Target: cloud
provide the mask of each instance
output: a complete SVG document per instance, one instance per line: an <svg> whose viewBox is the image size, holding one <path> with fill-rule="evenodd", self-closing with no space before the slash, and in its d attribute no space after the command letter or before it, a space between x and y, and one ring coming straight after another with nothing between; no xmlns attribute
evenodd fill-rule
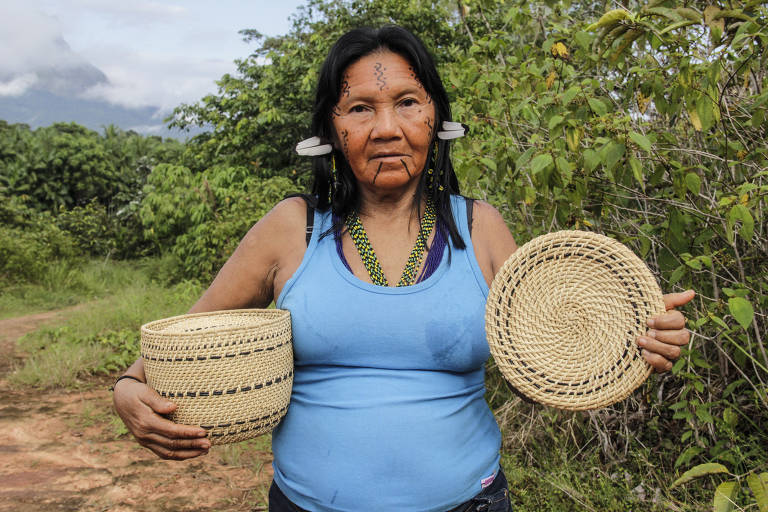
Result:
<svg viewBox="0 0 768 512"><path fill-rule="evenodd" d="M33 9L25 7L20 2L4 4L0 15L0 95L20 95L32 88L44 89L60 94L69 94L106 81L106 77L85 59L73 51L64 39L57 21L53 18Z"/></svg>
<svg viewBox="0 0 768 512"><path fill-rule="evenodd" d="M20 96L35 84L38 80L37 75L33 73L27 73L11 79L6 82L0 82L0 96Z"/></svg>
<svg viewBox="0 0 768 512"><path fill-rule="evenodd" d="M85 98L100 99L126 107L138 107L151 106L158 107L164 116L181 103L193 102L214 91L216 87L214 81L225 73L234 71L234 65L229 61L208 59L202 60L194 56L184 57L166 54L137 52L121 48L113 47L104 49L105 56L93 55L96 62L106 62L99 67L108 76L108 81L91 87L82 94Z"/></svg>
<svg viewBox="0 0 768 512"><path fill-rule="evenodd" d="M15 1L3 5L0 15L0 75L13 75L50 66L56 64L63 66L83 61L64 42L61 31L55 19L42 13L24 7Z"/></svg>
<svg viewBox="0 0 768 512"><path fill-rule="evenodd" d="M92 13L100 14L120 24L131 24L146 25L151 23L175 21L190 15L188 9L180 5L171 5L157 2L145 1L118 2L99 0L72 0L73 7L86 10Z"/></svg>
<svg viewBox="0 0 768 512"><path fill-rule="evenodd" d="M0 0L0 96L17 96L31 90L45 90L61 96L101 100L124 107L158 107L160 120L181 103L190 103L216 91L215 81L224 74L235 72L232 53L226 48L221 52L215 44L225 40L228 32L230 38L241 44L235 30L192 14L193 9L214 9L203 2L177 3L142 0L119 2L103 0L56 0L53 4L43 0Z"/></svg>

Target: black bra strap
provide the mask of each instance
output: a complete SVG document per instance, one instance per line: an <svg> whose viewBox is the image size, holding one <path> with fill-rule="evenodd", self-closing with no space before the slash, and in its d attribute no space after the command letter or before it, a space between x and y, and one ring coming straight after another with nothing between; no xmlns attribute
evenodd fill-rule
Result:
<svg viewBox="0 0 768 512"><path fill-rule="evenodd" d="M472 232L472 227L473 211L474 199L468 198L465 197L467 214L467 218L468 228L470 236Z"/></svg>
<svg viewBox="0 0 768 512"><path fill-rule="evenodd" d="M316 202L317 202L315 197L309 194L296 193L285 196L284 199L295 197L300 197L306 202L307 206L306 229L306 242L307 246L309 245L313 231L314 217L314 213Z"/></svg>

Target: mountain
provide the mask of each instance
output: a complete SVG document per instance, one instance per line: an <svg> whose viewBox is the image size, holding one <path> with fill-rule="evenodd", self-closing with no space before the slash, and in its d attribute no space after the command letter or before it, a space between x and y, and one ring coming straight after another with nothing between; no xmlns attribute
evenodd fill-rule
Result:
<svg viewBox="0 0 768 512"><path fill-rule="evenodd" d="M0 63L0 119L13 123L23 123L35 128L49 125L55 122L74 122L100 132L104 126L115 125L125 130L133 130L139 133L184 139L202 132L203 130L184 132L177 130L168 130L157 107L152 106L133 108L116 105L102 100L85 97L83 93L96 86L109 84L107 76L98 68L73 53L66 42L59 38L52 44L58 55L62 56L56 63L29 67L23 70L3 71Z"/></svg>

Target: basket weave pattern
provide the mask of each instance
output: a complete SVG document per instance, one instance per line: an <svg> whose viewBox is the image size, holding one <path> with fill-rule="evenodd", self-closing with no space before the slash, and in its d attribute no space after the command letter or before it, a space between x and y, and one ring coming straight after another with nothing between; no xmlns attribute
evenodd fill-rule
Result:
<svg viewBox="0 0 768 512"><path fill-rule="evenodd" d="M233 310L179 316L147 323L141 328L141 352L148 384L162 396L170 399L179 406L170 418L177 423L201 426L208 431L212 444L223 444L245 440L270 431L279 423L287 410L293 382L293 356L291 338L290 313L283 310Z"/></svg>
<svg viewBox="0 0 768 512"><path fill-rule="evenodd" d="M635 337L646 332L646 319L665 311L661 290L647 267L631 250L611 238L583 231L561 231L536 238L516 251L497 273L489 294L486 310L486 331L492 355L505 378L518 391L534 401L563 409L582 410L604 407L628 397L648 376L652 369L641 356Z"/></svg>

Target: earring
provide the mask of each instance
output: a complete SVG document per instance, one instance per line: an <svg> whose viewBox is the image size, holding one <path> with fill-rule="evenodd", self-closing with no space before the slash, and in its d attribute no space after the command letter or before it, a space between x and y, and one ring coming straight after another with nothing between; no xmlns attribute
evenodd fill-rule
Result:
<svg viewBox="0 0 768 512"><path fill-rule="evenodd" d="M427 170L427 184L429 188L432 188L434 183L435 178L435 174L434 169L437 164L437 156L438 148L437 141L435 141L432 152L432 161Z"/></svg>

